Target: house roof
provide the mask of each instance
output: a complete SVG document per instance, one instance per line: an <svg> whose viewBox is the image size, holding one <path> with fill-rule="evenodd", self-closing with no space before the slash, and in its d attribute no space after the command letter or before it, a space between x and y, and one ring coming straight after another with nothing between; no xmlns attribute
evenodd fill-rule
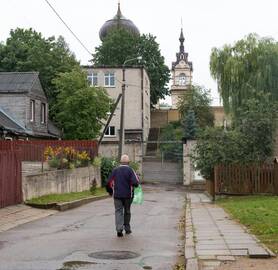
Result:
<svg viewBox="0 0 278 270"><path fill-rule="evenodd" d="M39 72L0 72L0 92L21 93L29 92L31 90L38 79Z"/></svg>
<svg viewBox="0 0 278 270"><path fill-rule="evenodd" d="M51 120L48 120L48 133L56 137L62 137L62 131L57 127L55 125Z"/></svg>
<svg viewBox="0 0 278 270"><path fill-rule="evenodd" d="M28 131L15 120L0 108L0 128L3 128L10 131L22 134L26 134L27 132Z"/></svg>

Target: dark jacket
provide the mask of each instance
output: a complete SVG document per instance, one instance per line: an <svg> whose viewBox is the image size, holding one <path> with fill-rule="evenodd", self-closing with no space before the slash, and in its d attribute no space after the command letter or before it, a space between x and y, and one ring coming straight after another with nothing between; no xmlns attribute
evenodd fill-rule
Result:
<svg viewBox="0 0 278 270"><path fill-rule="evenodd" d="M116 198L120 199L125 198L131 198L133 193L133 187L137 187L139 184L139 180L133 169L127 165L120 165L120 166L114 169L109 177L106 185L106 189L109 193L111 195L113 194L115 199Z"/></svg>

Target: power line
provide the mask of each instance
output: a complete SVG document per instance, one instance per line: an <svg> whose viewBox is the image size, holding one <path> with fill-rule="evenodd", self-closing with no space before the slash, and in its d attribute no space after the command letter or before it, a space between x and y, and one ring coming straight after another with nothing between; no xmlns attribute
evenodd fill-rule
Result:
<svg viewBox="0 0 278 270"><path fill-rule="evenodd" d="M50 3L48 0L45 0L45 1L52 10L61 21L71 33L81 45L90 55L91 57L92 55L92 54L87 48L84 44L78 37L71 29L67 24L62 18L52 5Z"/></svg>

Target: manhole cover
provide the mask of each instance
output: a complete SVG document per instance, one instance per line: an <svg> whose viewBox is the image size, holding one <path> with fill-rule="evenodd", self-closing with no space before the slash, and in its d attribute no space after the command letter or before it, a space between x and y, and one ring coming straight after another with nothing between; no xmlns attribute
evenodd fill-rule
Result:
<svg viewBox="0 0 278 270"><path fill-rule="evenodd" d="M140 254L134 252L128 251L99 251L101 252L96 252L89 254L89 258L90 257L97 259L112 260L123 260L132 259L136 258L140 256Z"/></svg>

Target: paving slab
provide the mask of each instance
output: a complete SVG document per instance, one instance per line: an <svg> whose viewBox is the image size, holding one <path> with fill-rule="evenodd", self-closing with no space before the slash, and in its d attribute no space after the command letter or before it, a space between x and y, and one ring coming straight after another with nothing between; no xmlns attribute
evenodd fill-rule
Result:
<svg viewBox="0 0 278 270"><path fill-rule="evenodd" d="M0 232L3 232L11 229L23 224L43 218L52 215L56 213L58 211L52 210L47 210L35 209L29 206L22 204L18 205L10 206L0 209Z"/></svg>
<svg viewBox="0 0 278 270"><path fill-rule="evenodd" d="M270 257L271 253L259 241L256 237L248 233L247 229L235 221L220 207L212 203L205 194L197 193L187 193L187 211L186 224L189 225L188 234L195 239L195 255L199 262L200 267L197 270L212 270L219 266L224 261L233 261L237 258L234 256L248 256L254 258L263 258ZM191 248L191 258L193 257L192 245ZM184 244L187 246L188 241Z"/></svg>

